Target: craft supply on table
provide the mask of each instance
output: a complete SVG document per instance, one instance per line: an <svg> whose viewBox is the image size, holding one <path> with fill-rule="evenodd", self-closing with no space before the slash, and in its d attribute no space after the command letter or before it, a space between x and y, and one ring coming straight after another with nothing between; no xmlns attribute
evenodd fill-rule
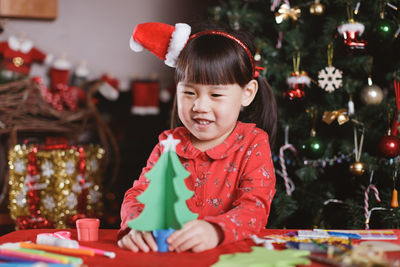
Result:
<svg viewBox="0 0 400 267"><path fill-rule="evenodd" d="M41 265L37 263L32 262L28 263L22 263L11 262L7 263L0 263L0 267L41 267L44 265ZM61 264L49 263L45 265L45 267L76 267L75 265L67 264Z"/></svg>
<svg viewBox="0 0 400 267"><path fill-rule="evenodd" d="M2 248L1 250L0 248L0 255L1 255L18 258L23 260L32 261L39 261L49 263L66 263L59 259L52 258L47 256L43 255L28 253L20 251L13 249L6 249Z"/></svg>
<svg viewBox="0 0 400 267"><path fill-rule="evenodd" d="M20 242L20 247L23 248L32 249L36 249L41 250L67 254L80 255L93 256L95 255L95 251L91 249L75 248L70 248L60 247L49 245L36 244L32 243Z"/></svg>
<svg viewBox="0 0 400 267"><path fill-rule="evenodd" d="M284 244L286 248L293 249L306 250L317 255L311 255L309 259L333 266L395 266L392 259L388 258L385 252L394 251L400 251L400 245L382 241L383 240L397 240L398 238L393 230L339 230L315 229L313 230L300 230L282 235L276 235L264 236L264 240L273 240L273 244ZM357 244L354 246L352 240L357 240ZM377 240L375 241L363 241L365 240Z"/></svg>
<svg viewBox="0 0 400 267"><path fill-rule="evenodd" d="M0 245L0 255L8 256L28 261L40 261L50 263L62 263L69 264L67 263L80 264L83 262L81 258L69 256L61 254L51 253L41 250L34 249L30 249L21 247L21 243L26 243L29 247L29 242L17 242L15 243L5 243ZM33 245L37 245L32 243L31 243Z"/></svg>
<svg viewBox="0 0 400 267"><path fill-rule="evenodd" d="M366 241L361 243L358 245L362 247L364 246L381 250L385 252L391 252L400 251L400 245L388 242L382 241Z"/></svg>
<svg viewBox="0 0 400 267"><path fill-rule="evenodd" d="M338 233L349 234L353 234L358 235L360 240L397 240L398 238L396 234L391 230L334 230L318 229L314 229L314 231L324 232L328 232L330 234L340 232Z"/></svg>
<svg viewBox="0 0 400 267"><path fill-rule="evenodd" d="M37 235L36 239L36 243L39 244L46 245L50 245L59 247L72 248L79 248L79 243L75 240L71 240L70 237L70 232L65 231L61 231L58 233L62 233L59 235L54 235L59 232L57 232L53 234L46 233L40 234Z"/></svg>
<svg viewBox="0 0 400 267"><path fill-rule="evenodd" d="M328 231L328 234L331 236L342 237L356 239L361 239L360 235L353 233L336 232L334 231Z"/></svg>
<svg viewBox="0 0 400 267"><path fill-rule="evenodd" d="M60 260L60 263L67 263L82 264L83 262L83 260L82 259L78 257L74 257L60 254L46 252L41 250L31 249L23 248L21 248L16 251L24 252L30 254L45 256L46 257L55 259Z"/></svg>
<svg viewBox="0 0 400 267"><path fill-rule="evenodd" d="M91 250L91 256L96 255L100 255L105 256L111 258L115 258L116 255L115 252L103 250L85 246L81 246L76 240L72 240L70 239L71 235L71 233L67 231L59 231L54 233L50 233L38 234L36 239L36 243L38 244L54 246L59 247L79 249L87 250Z"/></svg>
<svg viewBox="0 0 400 267"><path fill-rule="evenodd" d="M83 246L79 246L80 249L86 249L93 250L95 254L96 255L100 255L105 256L111 258L115 258L116 256L115 252L109 251L107 251L99 249Z"/></svg>
<svg viewBox="0 0 400 267"><path fill-rule="evenodd" d="M285 234L286 235L272 235L264 236L264 238L270 240L274 240L274 243L279 244L283 244L287 242L298 242L309 243L314 242L330 244L336 244L351 245L351 241L352 240L347 237L343 237L339 236L338 237L329 235L325 237L323 237L317 236L319 237L301 236L297 235L297 233L293 233L289 235Z"/></svg>
<svg viewBox="0 0 400 267"><path fill-rule="evenodd" d="M292 249L305 250L309 251L312 253L322 253L327 254L330 248L331 250L332 248L332 253L339 254L337 253L342 253L352 248L350 247L352 246L347 246L340 244L332 244L313 242L298 242L288 241L290 242L286 242L286 248Z"/></svg>
<svg viewBox="0 0 400 267"><path fill-rule="evenodd" d="M81 241L97 241L98 239L98 232L100 223L99 219L93 218L85 218L83 219L78 219L76 222L76 227L78 235L78 240Z"/></svg>
<svg viewBox="0 0 400 267"><path fill-rule="evenodd" d="M0 262L4 261L7 262L17 262L28 263L26 262L30 263L35 262L34 260L30 260L18 258L18 257L2 255L0 253Z"/></svg>

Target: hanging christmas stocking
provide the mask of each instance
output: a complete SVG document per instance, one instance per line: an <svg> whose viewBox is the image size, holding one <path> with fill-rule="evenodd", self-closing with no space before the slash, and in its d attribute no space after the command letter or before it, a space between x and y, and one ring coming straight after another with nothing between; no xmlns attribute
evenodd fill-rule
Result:
<svg viewBox="0 0 400 267"><path fill-rule="evenodd" d="M361 39L359 39L360 37L363 33L365 28L364 24L353 22L350 22L339 25L337 31L342 35L344 39L344 44L351 50L363 50L366 48L367 42Z"/></svg>
<svg viewBox="0 0 400 267"><path fill-rule="evenodd" d="M132 83L132 90L133 104L131 108L131 113L135 115L157 115L159 112L159 95L160 85L158 81L136 81Z"/></svg>

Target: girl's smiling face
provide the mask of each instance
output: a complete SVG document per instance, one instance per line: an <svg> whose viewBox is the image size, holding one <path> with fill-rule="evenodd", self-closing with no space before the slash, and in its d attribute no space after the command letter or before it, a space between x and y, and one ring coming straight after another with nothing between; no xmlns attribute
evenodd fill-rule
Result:
<svg viewBox="0 0 400 267"><path fill-rule="evenodd" d="M257 90L257 82L253 79L243 88L237 84L217 85L206 85L194 83L179 82L177 86L177 108L179 118L185 127L189 130L192 135L192 142L195 147L202 151L204 151L222 143L228 137L235 127L242 106L246 106L250 104L254 97Z"/></svg>

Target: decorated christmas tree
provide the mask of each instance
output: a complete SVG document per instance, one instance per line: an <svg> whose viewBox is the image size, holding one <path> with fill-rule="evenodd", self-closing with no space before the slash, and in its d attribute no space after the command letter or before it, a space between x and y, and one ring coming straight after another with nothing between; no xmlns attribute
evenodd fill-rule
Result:
<svg viewBox="0 0 400 267"><path fill-rule="evenodd" d="M324 1L254 0L225 0L210 8L209 17L210 21L251 32L255 37L255 59L260 67L265 67L263 74L268 80L274 90L279 110L279 135L273 151L277 180L277 190L268 224L270 228L395 228L400 226L400 210L398 206L397 192L400 186L400 117L399 113L400 105L400 1L396 0L328 0Z"/></svg>
<svg viewBox="0 0 400 267"><path fill-rule="evenodd" d="M190 198L193 194L186 186L184 181L190 174L181 164L175 150L176 145L181 141L173 138L170 134L166 140L161 141L161 145L165 147L158 161L153 167L145 176L150 182L146 190L136 198L145 205L141 214L135 219L128 222L128 226L136 230L147 231L153 231L160 251L168 251L161 249L163 242L157 240L157 236L162 236L163 230L166 230L168 236L174 230L182 228L183 224L189 221L197 218L197 214L192 213L188 208L185 201ZM164 241L166 236L162 237Z"/></svg>

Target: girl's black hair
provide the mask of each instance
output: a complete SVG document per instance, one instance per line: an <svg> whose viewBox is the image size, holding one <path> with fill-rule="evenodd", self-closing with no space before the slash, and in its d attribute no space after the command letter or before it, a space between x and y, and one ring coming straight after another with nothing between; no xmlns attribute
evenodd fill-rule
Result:
<svg viewBox="0 0 400 267"><path fill-rule="evenodd" d="M235 41L229 38L218 35L202 35L188 41L178 58L175 74L175 80L176 84L182 81L193 83L216 85L221 84L238 84L242 87L253 79L251 60L243 48ZM269 134L270 142L272 145L275 139L277 128L277 107L275 98L272 89L264 77L260 75L256 79L258 82L258 91L255 98L252 103L241 112L239 119L244 122L250 122L254 123ZM246 45L253 55L255 50L252 44L252 37L247 33L223 29L214 27L212 28L207 27L193 32L192 34L202 30L221 30L230 33L239 39ZM178 117L175 97L172 111L171 128L174 128L182 124Z"/></svg>

